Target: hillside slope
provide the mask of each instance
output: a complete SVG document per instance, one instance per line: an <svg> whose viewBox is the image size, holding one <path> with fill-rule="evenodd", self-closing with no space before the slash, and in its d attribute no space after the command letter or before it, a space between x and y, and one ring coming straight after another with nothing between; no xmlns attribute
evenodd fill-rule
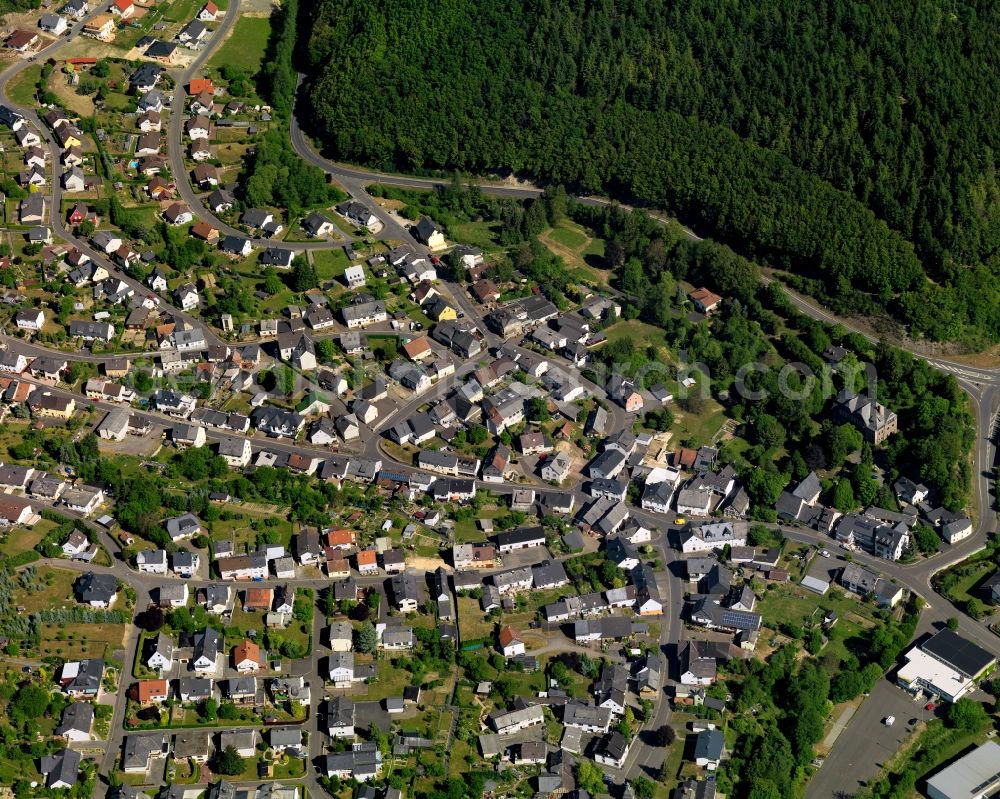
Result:
<svg viewBox="0 0 1000 799"><path fill-rule="evenodd" d="M1000 79L989 65L1000 63L1000 6L991 3L879 0L863 4L837 0L693 0L683 3L658 0L317 0L307 21L310 76L305 94L319 139L338 157L401 170L461 169L471 172L511 170L596 190L610 190L656 204L742 250L803 276L803 286L842 312L894 314L919 335L979 343L1000 340L1000 296L993 287L1000 239L1000 183L997 176L1000 127Z"/></svg>

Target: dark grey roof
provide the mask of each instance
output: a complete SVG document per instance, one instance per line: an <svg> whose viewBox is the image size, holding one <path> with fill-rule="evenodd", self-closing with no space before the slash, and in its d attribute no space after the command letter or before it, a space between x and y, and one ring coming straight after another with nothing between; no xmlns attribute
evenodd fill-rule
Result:
<svg viewBox="0 0 1000 799"><path fill-rule="evenodd" d="M153 58L169 58L177 49L177 45L167 42L156 40L145 50L145 56Z"/></svg>
<svg viewBox="0 0 1000 799"><path fill-rule="evenodd" d="M821 491L821 485L818 477L815 472L810 472L798 485L792 492L793 495L804 500L810 500Z"/></svg>
<svg viewBox="0 0 1000 799"><path fill-rule="evenodd" d="M104 674L105 664L103 660L91 659L79 660L77 673L65 687L68 692L79 693L97 693Z"/></svg>
<svg viewBox="0 0 1000 799"><path fill-rule="evenodd" d="M417 583L415 577L410 574L403 573L392 577L391 582L392 593L397 603L407 600L419 601L419 593Z"/></svg>
<svg viewBox="0 0 1000 799"><path fill-rule="evenodd" d="M294 250L273 247L269 247L260 254L259 262L264 265L272 265L286 267L290 265L295 256Z"/></svg>
<svg viewBox="0 0 1000 799"><path fill-rule="evenodd" d="M944 628L922 644L921 649L968 677L975 677L990 665L995 659L991 653L968 640L963 638L950 629Z"/></svg>
<svg viewBox="0 0 1000 799"><path fill-rule="evenodd" d="M116 594L118 589L118 580L114 575L89 572L80 577L77 583L77 590L81 601L86 603L95 602L109 603Z"/></svg>
<svg viewBox="0 0 1000 799"><path fill-rule="evenodd" d="M351 725L353 725L355 720L355 704L350 698L339 696L330 700L327 705L326 723L328 728Z"/></svg>
<svg viewBox="0 0 1000 799"><path fill-rule="evenodd" d="M76 784L81 760L80 752L70 749L64 749L52 755L41 757L40 768L41 772L46 775L46 785L51 786L57 782L64 783L71 786Z"/></svg>
<svg viewBox="0 0 1000 799"><path fill-rule="evenodd" d="M529 543L541 539L544 543L545 537L544 529L540 526L532 526L519 528L515 530L498 533L495 538L496 542L498 546L506 546Z"/></svg>
<svg viewBox="0 0 1000 799"><path fill-rule="evenodd" d="M203 657L214 660L218 655L222 647L222 637L220 633L212 628L206 628L205 630L195 635L194 658L197 659Z"/></svg>
<svg viewBox="0 0 1000 799"><path fill-rule="evenodd" d="M729 593L732 581L732 574L728 568L721 564L715 563L709 570L707 574L699 581L699 591L704 594L717 595L725 595Z"/></svg>
<svg viewBox="0 0 1000 799"><path fill-rule="evenodd" d="M548 560L539 564L532 566L532 572L533 582L536 588L550 587L568 583L568 577L561 561L554 561Z"/></svg>
<svg viewBox="0 0 1000 799"><path fill-rule="evenodd" d="M721 758L724 747L724 737L722 731L715 729L704 730L697 735L695 746L695 759L705 758L711 761L717 761Z"/></svg>
<svg viewBox="0 0 1000 799"><path fill-rule="evenodd" d="M426 216L420 219L415 229L417 236L421 239L425 241L438 230L437 226Z"/></svg>
<svg viewBox="0 0 1000 799"><path fill-rule="evenodd" d="M139 765L146 765L151 757L156 753L163 751L165 743L165 738L157 735L141 735L133 734L126 737L124 744L122 759L122 767L127 768Z"/></svg>
<svg viewBox="0 0 1000 799"><path fill-rule="evenodd" d="M64 708L59 726L55 730L55 735L63 735L72 730L88 734L94 719L94 705L88 702L74 702Z"/></svg>
<svg viewBox="0 0 1000 799"><path fill-rule="evenodd" d="M231 235L224 236L221 246L222 250L229 253L241 254L248 240L243 237Z"/></svg>

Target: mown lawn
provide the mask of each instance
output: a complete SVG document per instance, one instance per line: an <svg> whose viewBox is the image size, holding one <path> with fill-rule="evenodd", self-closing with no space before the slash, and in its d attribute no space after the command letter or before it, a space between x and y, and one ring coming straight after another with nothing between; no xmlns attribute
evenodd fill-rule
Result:
<svg viewBox="0 0 1000 799"><path fill-rule="evenodd" d="M209 67L220 68L227 65L248 70L253 75L257 75L264 57L271 29L269 18L243 16L237 22L230 36L209 61Z"/></svg>
<svg viewBox="0 0 1000 799"><path fill-rule="evenodd" d="M572 274L579 280L600 283L607 283L609 274L603 261L604 243L601 239L592 238L589 232L580 225L568 219L562 219L557 226L544 231L538 239L551 251L562 259Z"/></svg>
<svg viewBox="0 0 1000 799"><path fill-rule="evenodd" d="M330 249L317 250L312 253L314 266L318 279L322 282L341 277L350 263L342 249Z"/></svg>
<svg viewBox="0 0 1000 799"><path fill-rule="evenodd" d="M196 5L196 0L176 0L169 8L163 12L164 19L176 22L186 22L190 20L201 5L199 1Z"/></svg>
<svg viewBox="0 0 1000 799"><path fill-rule="evenodd" d="M244 506L233 511L236 518L225 520L216 520L206 524L207 530L211 538L216 541L234 540L238 548L242 544L255 542L258 530L270 532L277 535L277 542L289 547L292 535L292 523L286 519L282 509L257 512ZM265 526L263 522L265 518L273 519L271 526Z"/></svg>
<svg viewBox="0 0 1000 799"><path fill-rule="evenodd" d="M0 554L11 556L31 550L50 532L58 526L55 522L47 519L43 519L32 527L25 527L21 526L13 528L6 532L0 542Z"/></svg>
<svg viewBox="0 0 1000 799"><path fill-rule="evenodd" d="M403 688L411 684L411 673L401 666L397 666L396 662L409 660L405 656L397 659L383 658L378 660L377 667L377 676L375 681L368 685L368 690L365 697L366 701L379 701L391 696L398 696L402 694Z"/></svg>
<svg viewBox="0 0 1000 799"><path fill-rule="evenodd" d="M626 320L622 319L609 326L605 330L608 340L612 342L627 338L631 340L637 347L644 347L653 346L659 349L669 350L665 333L662 328L637 320Z"/></svg>
<svg viewBox="0 0 1000 799"><path fill-rule="evenodd" d="M982 597L977 589L979 584L995 571L995 567L990 559L961 564L954 570L959 576L953 585L951 585L945 593L949 599L957 603L964 603L974 598L978 600Z"/></svg>
<svg viewBox="0 0 1000 799"><path fill-rule="evenodd" d="M580 227L572 223L563 222L553 229L550 234L551 238L563 245L572 249L581 249L587 245L589 238Z"/></svg>
<svg viewBox="0 0 1000 799"><path fill-rule="evenodd" d="M670 407L675 416L675 424L671 431L682 440L691 440L691 446L696 448L702 445L710 445L715 435L727 419L721 405L712 398L708 398L705 403L705 409L696 414L691 414L674 406ZM698 390L692 387L692 391ZM666 384L669 390L670 385Z"/></svg>
<svg viewBox="0 0 1000 799"><path fill-rule="evenodd" d="M782 623L788 623L800 626L811 618L821 622L821 612L825 610L834 610L843 621L849 615L859 616L865 621L870 623L874 622L874 607L835 588L823 596L811 592L794 583L777 584L765 592L758 605L757 610L762 616L766 625L775 627Z"/></svg>

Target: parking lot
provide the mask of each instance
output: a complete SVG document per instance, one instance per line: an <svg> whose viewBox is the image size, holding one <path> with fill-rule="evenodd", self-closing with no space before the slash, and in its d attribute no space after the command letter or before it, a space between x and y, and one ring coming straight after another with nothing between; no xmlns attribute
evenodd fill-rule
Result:
<svg viewBox="0 0 1000 799"><path fill-rule="evenodd" d="M910 734L912 719L927 720L932 716L906 692L886 680L881 680L875 686L870 695L857 710L844 731L840 734L832 752L811 782L807 791L807 799L831 799L854 794L879 772L885 762L891 758ZM896 717L892 727L885 726L882 720L891 715Z"/></svg>

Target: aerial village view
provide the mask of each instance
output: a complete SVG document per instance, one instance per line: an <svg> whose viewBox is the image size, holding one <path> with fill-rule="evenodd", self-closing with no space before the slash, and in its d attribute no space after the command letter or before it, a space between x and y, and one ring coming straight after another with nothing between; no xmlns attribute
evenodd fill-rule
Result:
<svg viewBox="0 0 1000 799"><path fill-rule="evenodd" d="M6 0L0 87L0 798L153 799L907 799L985 799L999 791L1000 554L994 485L1000 368L927 343L949 336L848 305L769 246L740 247L717 220L630 193L524 166L506 173L458 169L470 129L445 115L430 126L423 82L441 81L436 104L466 104L449 75L470 24L492 36L499 4L480 0L481 24L449 2L433 24L410 2L236 0ZM439 70L402 66L433 35L446 25ZM438 163L437 137L453 121L459 131ZM540 3L518 2L517 11L545 16ZM868 278L839 283L846 297Z"/></svg>

